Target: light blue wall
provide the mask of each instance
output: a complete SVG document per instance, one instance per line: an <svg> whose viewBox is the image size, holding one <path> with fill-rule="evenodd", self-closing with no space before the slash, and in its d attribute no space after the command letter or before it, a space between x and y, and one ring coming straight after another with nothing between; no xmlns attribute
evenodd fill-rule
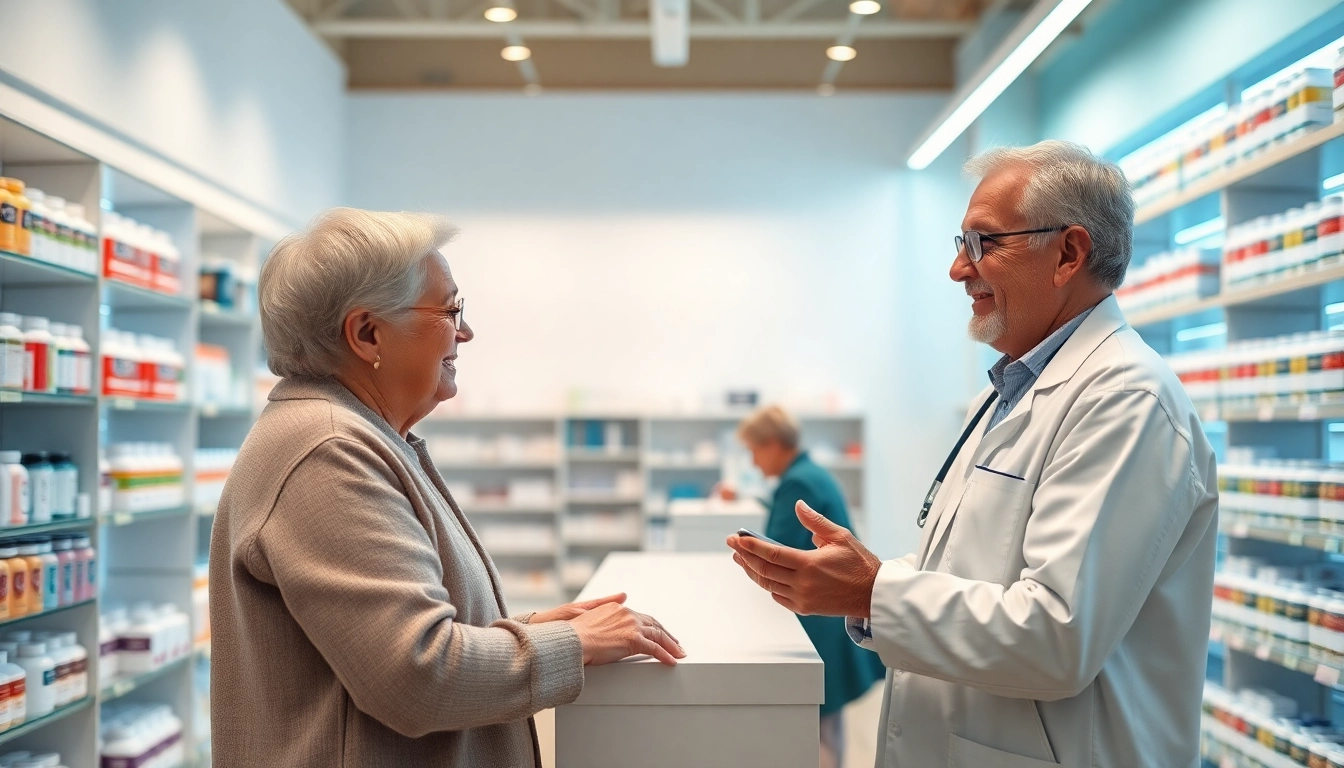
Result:
<svg viewBox="0 0 1344 768"><path fill-rule="evenodd" d="M1085 32L1038 71L1041 136L1078 141L1103 152L1218 83L1232 72L1339 4L1333 0L1112 0L1087 26Z"/></svg>
<svg viewBox="0 0 1344 768"><path fill-rule="evenodd" d="M281 216L301 222L317 210L337 202L342 188L345 79L343 65L280 0L0 0L0 77L39 91L48 99Z"/></svg>

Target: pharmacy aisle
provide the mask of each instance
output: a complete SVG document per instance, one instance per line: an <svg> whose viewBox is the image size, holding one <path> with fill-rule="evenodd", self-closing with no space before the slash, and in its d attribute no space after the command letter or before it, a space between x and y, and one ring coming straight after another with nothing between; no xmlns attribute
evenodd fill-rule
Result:
<svg viewBox="0 0 1344 768"><path fill-rule="evenodd" d="M255 307L255 274L264 238L277 237L274 227L249 230L15 122L0 119L0 208L9 205L23 214L0 218L0 758L35 765L144 765L151 755L161 765L186 765L209 755L208 690L199 690L200 665L208 665L208 586L200 576L215 501L253 416L253 378L260 354Z"/></svg>

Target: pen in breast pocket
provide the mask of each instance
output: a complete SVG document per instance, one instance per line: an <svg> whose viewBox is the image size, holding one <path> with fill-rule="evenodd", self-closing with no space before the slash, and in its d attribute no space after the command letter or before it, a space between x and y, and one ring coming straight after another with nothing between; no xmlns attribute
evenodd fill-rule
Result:
<svg viewBox="0 0 1344 768"><path fill-rule="evenodd" d="M1025 482L1025 478L1005 472L993 469L983 465L976 465L976 469L982 470L994 474Z"/></svg>

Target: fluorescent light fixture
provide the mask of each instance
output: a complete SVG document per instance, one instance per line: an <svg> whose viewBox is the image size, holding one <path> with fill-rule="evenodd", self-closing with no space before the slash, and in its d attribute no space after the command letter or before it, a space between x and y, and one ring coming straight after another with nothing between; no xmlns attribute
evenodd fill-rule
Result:
<svg viewBox="0 0 1344 768"><path fill-rule="evenodd" d="M849 4L849 9L852 13L860 15L871 15L877 13L881 10L881 4L875 0L855 0Z"/></svg>
<svg viewBox="0 0 1344 768"><path fill-rule="evenodd" d="M1337 302L1325 306L1324 310L1325 314L1329 315L1338 314L1344 311L1344 302Z"/></svg>
<svg viewBox="0 0 1344 768"><path fill-rule="evenodd" d="M1344 173L1342 173L1326 178L1323 183L1323 190L1329 191L1339 187L1344 186Z"/></svg>
<svg viewBox="0 0 1344 768"><path fill-rule="evenodd" d="M1177 245L1186 245L1223 232L1225 228L1225 220L1220 216L1176 232L1173 239Z"/></svg>
<svg viewBox="0 0 1344 768"><path fill-rule="evenodd" d="M857 51L853 47L844 45L838 45L827 48L826 54L829 59L840 62L847 62L853 60L857 55Z"/></svg>
<svg viewBox="0 0 1344 768"><path fill-rule="evenodd" d="M1213 337L1225 334L1227 330L1226 323L1222 322L1210 324L1183 329L1176 332L1176 341L1181 342Z"/></svg>
<svg viewBox="0 0 1344 768"><path fill-rule="evenodd" d="M689 34L690 0L651 0L649 7L651 29L652 57L656 66L668 68L685 66L689 59Z"/></svg>
<svg viewBox="0 0 1344 768"><path fill-rule="evenodd" d="M513 8L509 2L503 2L497 1L484 11L484 17L489 21L499 23L505 23L510 22L516 19L518 15L517 11Z"/></svg>
<svg viewBox="0 0 1344 768"><path fill-rule="evenodd" d="M1333 422L1328 424L1328 431L1333 433L1344 432L1344 422Z"/></svg>
<svg viewBox="0 0 1344 768"><path fill-rule="evenodd" d="M525 46L519 45L510 45L502 49L501 54L502 58L511 62L519 62L528 60L531 56L531 50Z"/></svg>
<svg viewBox="0 0 1344 768"><path fill-rule="evenodd" d="M908 167L917 171L925 168L945 150L994 100L998 98L1084 9L1090 4L1091 0L1060 0L991 72L980 80L920 143L907 160ZM1049 0L1040 0L1037 5L1048 5Z"/></svg>

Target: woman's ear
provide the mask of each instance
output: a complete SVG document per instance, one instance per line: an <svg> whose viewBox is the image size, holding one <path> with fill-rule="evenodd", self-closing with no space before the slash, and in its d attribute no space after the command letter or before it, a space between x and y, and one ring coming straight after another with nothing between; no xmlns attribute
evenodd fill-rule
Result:
<svg viewBox="0 0 1344 768"><path fill-rule="evenodd" d="M370 365L374 365L380 358L380 347L381 335L380 320L367 310L356 308L345 316L343 327L343 335L348 346L357 357Z"/></svg>

